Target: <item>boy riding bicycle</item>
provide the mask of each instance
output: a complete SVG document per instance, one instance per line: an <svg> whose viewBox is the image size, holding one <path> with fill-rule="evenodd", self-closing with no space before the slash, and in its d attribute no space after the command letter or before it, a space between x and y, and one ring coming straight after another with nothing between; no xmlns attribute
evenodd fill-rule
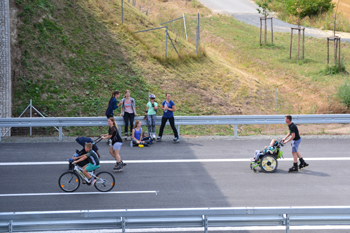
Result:
<svg viewBox="0 0 350 233"><path fill-rule="evenodd" d="M95 182L95 181L91 176L89 173L100 167L100 162L98 156L94 150L92 150L92 143L86 143L85 146L85 150L87 153L76 158L76 160L72 163L75 164L81 161L88 159L89 163L83 167L83 172L85 176L89 179L89 184L92 186Z"/></svg>

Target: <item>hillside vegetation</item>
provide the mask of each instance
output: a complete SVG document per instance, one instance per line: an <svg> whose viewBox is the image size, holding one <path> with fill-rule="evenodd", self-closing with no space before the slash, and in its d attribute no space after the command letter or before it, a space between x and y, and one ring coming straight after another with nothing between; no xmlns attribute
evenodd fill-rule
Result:
<svg viewBox="0 0 350 233"><path fill-rule="evenodd" d="M166 2L159 0L150 0L149 18L124 0L124 24L121 23L121 4L119 0L16 0L16 6L19 11L18 40L21 57L16 61L15 68L20 70L13 78L13 115L18 116L31 99L39 110L50 116L103 116L112 90L124 91L128 88L137 102L138 113L142 114L147 100L148 92L156 94L158 102L162 101L165 92L170 92L178 110L176 115L265 114L274 114L274 90L278 87L278 106L277 110L279 114L292 113L297 114L343 112L347 111L335 96L338 86L348 77L341 74L330 76L324 74L326 45L322 39L306 38L306 60L298 63L294 59L288 60L289 42L289 34L276 33L275 44L264 47L258 45L259 29L246 25L229 16L213 14L196 1L175 0ZM165 29L137 34L134 31L158 27L160 23L182 16L183 11L186 15L189 38L186 42L179 22L169 24L170 35L179 51L179 57L168 40L168 59L164 59L165 39ZM198 13L200 13L201 23L201 42L200 53L196 56L194 32ZM199 132L191 127L183 127L191 133L213 133L213 127L203 127L203 131ZM343 53L344 65L348 67L349 45L344 45ZM217 127L221 133L233 134L232 129L227 127ZM145 10L146 0L140 0L141 8Z"/></svg>

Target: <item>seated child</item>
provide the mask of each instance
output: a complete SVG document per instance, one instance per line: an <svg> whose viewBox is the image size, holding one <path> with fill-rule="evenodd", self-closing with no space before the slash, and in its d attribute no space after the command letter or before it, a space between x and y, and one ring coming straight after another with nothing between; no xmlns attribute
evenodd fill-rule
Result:
<svg viewBox="0 0 350 233"><path fill-rule="evenodd" d="M141 121L137 120L136 122L135 120L135 125L133 130L132 131L132 142L131 140L132 145L140 145L149 146L150 142L149 140L146 141L143 137L141 125Z"/></svg>
<svg viewBox="0 0 350 233"><path fill-rule="evenodd" d="M260 156L268 154L274 154L276 151L276 147L278 143L275 139L273 139L270 144L269 146L265 146L264 148L265 149L261 151L257 150L255 151L254 158L251 160L255 161L258 161L260 157Z"/></svg>

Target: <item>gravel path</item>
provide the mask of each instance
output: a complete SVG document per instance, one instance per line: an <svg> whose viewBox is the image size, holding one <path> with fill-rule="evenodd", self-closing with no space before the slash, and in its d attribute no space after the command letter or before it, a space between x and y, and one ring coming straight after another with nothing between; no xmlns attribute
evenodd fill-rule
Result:
<svg viewBox="0 0 350 233"><path fill-rule="evenodd" d="M236 1L228 0L200 0L201 3L215 12L229 14L234 16L238 20L257 27L260 27L260 22L259 18L263 15L258 14L257 11L258 6L252 1L248 0L234 0ZM333 35L333 31L323 30L312 28L306 27L305 32L305 36L320 38L325 38ZM280 20L276 18L273 19L274 31L276 32L280 32L291 33L291 27L297 27L297 25L290 24ZM340 36L342 41L350 42L350 33L345 33L341 32L335 34ZM268 26L269 30L271 28Z"/></svg>

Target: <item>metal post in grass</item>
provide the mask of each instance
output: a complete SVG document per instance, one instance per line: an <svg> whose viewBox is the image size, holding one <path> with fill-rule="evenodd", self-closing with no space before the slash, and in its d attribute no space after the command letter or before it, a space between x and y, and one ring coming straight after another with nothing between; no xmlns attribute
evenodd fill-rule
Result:
<svg viewBox="0 0 350 233"><path fill-rule="evenodd" d="M32 108L33 110L32 103L32 99L30 99L30 118L32 118ZM30 136L32 136L32 127L30 127Z"/></svg>
<svg viewBox="0 0 350 233"><path fill-rule="evenodd" d="M234 138L238 138L238 126L236 125L234 125Z"/></svg>
<svg viewBox="0 0 350 233"><path fill-rule="evenodd" d="M185 15L183 11L183 16L184 30L185 30L186 42L188 40L187 37L187 31L186 26Z"/></svg>
<svg viewBox="0 0 350 233"><path fill-rule="evenodd" d="M334 37L327 37L327 66L329 66L329 46L330 41L333 41L334 45L334 66L338 65L338 69L340 70L341 58L341 53L340 55L341 49L341 37L337 36L332 36Z"/></svg>
<svg viewBox="0 0 350 233"><path fill-rule="evenodd" d="M166 36L165 49L165 59L167 59L167 45L168 31L168 26L166 26Z"/></svg>
<svg viewBox="0 0 350 233"><path fill-rule="evenodd" d="M122 17L121 15L122 19L122 25L123 23L123 0L121 0L121 13Z"/></svg>
<svg viewBox="0 0 350 233"><path fill-rule="evenodd" d="M290 48L290 60L292 56L292 48L293 34L293 28L291 28L291 35Z"/></svg>
<svg viewBox="0 0 350 233"><path fill-rule="evenodd" d="M277 115L277 88L275 88L275 115ZM276 131L276 123L275 126L275 136L277 134Z"/></svg>
<svg viewBox="0 0 350 233"><path fill-rule="evenodd" d="M200 37L199 33L200 29L200 25L199 14L198 12L198 22L197 26L196 41L196 53L198 56L198 50Z"/></svg>
<svg viewBox="0 0 350 233"><path fill-rule="evenodd" d="M148 17L149 13L149 0L147 0L147 12L146 14Z"/></svg>

